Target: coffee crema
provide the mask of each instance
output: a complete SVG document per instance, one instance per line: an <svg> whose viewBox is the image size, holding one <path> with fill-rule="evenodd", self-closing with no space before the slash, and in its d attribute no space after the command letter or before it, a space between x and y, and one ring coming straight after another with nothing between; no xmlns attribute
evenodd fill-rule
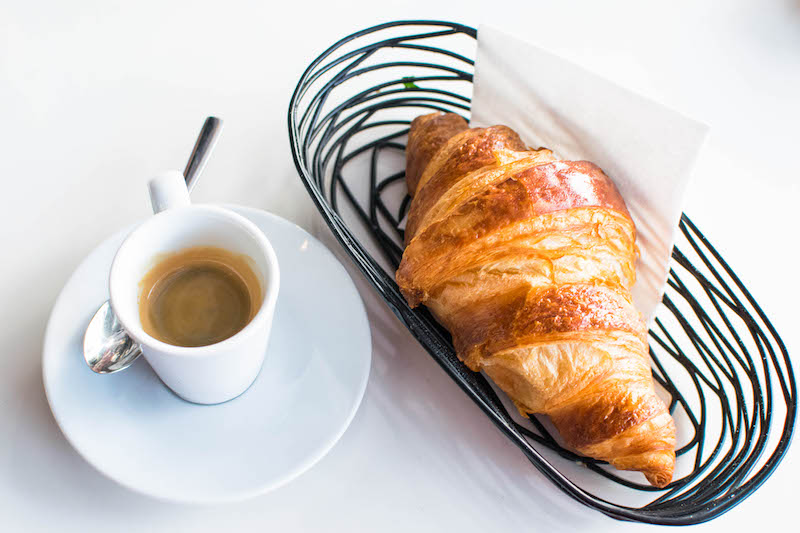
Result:
<svg viewBox="0 0 800 533"><path fill-rule="evenodd" d="M253 261L248 256L234 253L222 248L209 246L196 246L161 256L140 282L139 310L140 318L144 331L158 340L176 346L193 347L204 346L223 341L241 331L257 313L260 307L263 295L261 284L251 265Z"/></svg>

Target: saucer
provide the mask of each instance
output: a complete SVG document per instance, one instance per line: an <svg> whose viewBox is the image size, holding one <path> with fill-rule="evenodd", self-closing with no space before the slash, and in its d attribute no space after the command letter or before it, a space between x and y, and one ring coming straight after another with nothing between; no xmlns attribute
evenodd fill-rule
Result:
<svg viewBox="0 0 800 533"><path fill-rule="evenodd" d="M65 437L90 464L125 487L160 499L192 503L208 503L239 500L277 488L306 471L331 449L350 423L364 395L371 363L371 336L363 303L349 275L329 250L303 229L274 215L253 208L225 206L253 221L268 237L278 257L282 280L270 339L263 368L251 387L240 396L223 404L204 406L183 401L163 385L143 358L124 371L108 375L93 374L82 357L82 334L97 308L108 298L108 275L114 254L131 228L116 233L93 250L72 275L56 301L45 334L43 358L43 382L50 408Z"/></svg>

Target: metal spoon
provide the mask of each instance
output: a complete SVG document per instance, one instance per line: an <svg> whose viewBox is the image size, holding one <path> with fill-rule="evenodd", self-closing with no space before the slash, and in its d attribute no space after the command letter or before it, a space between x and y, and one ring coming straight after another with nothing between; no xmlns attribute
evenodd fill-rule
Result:
<svg viewBox="0 0 800 533"><path fill-rule="evenodd" d="M131 365L141 354L140 346L131 339L124 330L112 310L108 300L99 309L90 322L85 333L83 347L85 362L95 372L101 374L113 373L124 369ZM202 172L217 140L223 122L215 117L208 117L201 130L184 172L187 188L191 191L197 179Z"/></svg>

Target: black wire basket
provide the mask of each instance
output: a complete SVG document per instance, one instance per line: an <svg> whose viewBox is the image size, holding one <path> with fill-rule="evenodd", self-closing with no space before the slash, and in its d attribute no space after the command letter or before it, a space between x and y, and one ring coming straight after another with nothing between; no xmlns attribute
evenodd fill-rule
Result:
<svg viewBox="0 0 800 533"><path fill-rule="evenodd" d="M776 468L790 443L796 412L796 385L786 348L767 317L725 260L684 213L665 292L649 335L654 377L677 423L679 444L675 478L664 490L643 484L635 475L614 470L602 461L581 457L562 447L547 420L532 416L524 420L483 375L470 371L457 357L448 334L425 309L411 309L399 291L393 276L402 255L403 219L409 204L404 182L405 143L411 119L434 110L457 113L469 118L477 30L463 25L437 21L398 21L375 26L345 37L326 50L304 71L291 99L288 115L291 149L299 175L334 236L400 320L445 371L496 425L555 486L576 500L613 518L656 524L687 525L714 519L742 501L762 484Z"/></svg>

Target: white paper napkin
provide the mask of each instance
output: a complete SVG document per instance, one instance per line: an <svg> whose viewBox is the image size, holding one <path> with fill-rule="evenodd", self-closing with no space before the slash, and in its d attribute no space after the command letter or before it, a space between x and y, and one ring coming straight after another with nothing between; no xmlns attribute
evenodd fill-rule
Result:
<svg viewBox="0 0 800 533"><path fill-rule="evenodd" d="M635 304L649 324L661 299L666 281L672 248L682 210L683 199L694 163L708 131L707 126L619 86L574 64L489 26L481 26L479 30L472 105L471 127L480 127L502 124L513 128L529 146L551 148L559 158L571 160L589 160L601 167L617 185L636 224L640 257L637 266L637 281L632 291Z"/></svg>

